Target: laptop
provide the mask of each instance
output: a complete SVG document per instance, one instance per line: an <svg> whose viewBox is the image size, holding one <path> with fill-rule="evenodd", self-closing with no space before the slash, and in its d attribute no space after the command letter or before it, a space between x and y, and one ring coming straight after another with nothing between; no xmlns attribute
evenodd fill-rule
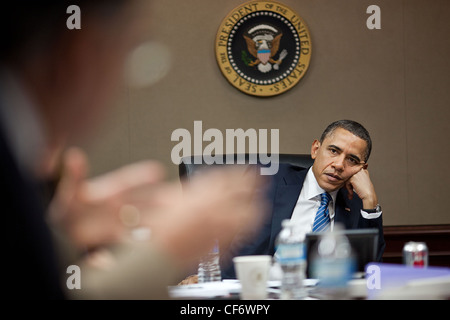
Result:
<svg viewBox="0 0 450 320"><path fill-rule="evenodd" d="M351 230L346 230L338 231L338 233L346 236L352 248L353 254L355 255L357 262L357 272L365 272L365 266L371 262L375 262L377 254L378 238L378 229L353 229ZM307 278L311 278L311 274L309 269L311 264L313 249L314 251L315 246L320 238L324 233L322 232L315 233L308 233L305 238L307 266L306 274Z"/></svg>

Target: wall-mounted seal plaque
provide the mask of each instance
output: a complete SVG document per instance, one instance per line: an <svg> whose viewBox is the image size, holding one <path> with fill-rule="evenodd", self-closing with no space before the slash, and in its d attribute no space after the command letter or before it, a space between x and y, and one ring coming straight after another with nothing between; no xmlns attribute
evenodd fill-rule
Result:
<svg viewBox="0 0 450 320"><path fill-rule="evenodd" d="M310 33L304 21L295 11L283 4L273 1L251 1L243 4L231 11L222 22L217 33L215 47L217 61L221 71L228 81L235 87L245 93L256 96L272 96L280 94L294 87L306 73L309 65L312 51Z"/></svg>

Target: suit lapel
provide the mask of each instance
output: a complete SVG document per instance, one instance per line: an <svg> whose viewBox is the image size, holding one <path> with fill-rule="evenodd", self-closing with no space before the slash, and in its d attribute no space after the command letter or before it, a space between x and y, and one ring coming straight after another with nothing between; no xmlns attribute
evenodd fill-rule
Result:
<svg viewBox="0 0 450 320"><path fill-rule="evenodd" d="M343 224L345 229L353 229L357 228L358 221L359 215L359 207L354 205L359 199L356 194L351 202L348 198L348 193L345 188L341 188L338 193L336 198L335 213L335 222Z"/></svg>
<svg viewBox="0 0 450 320"><path fill-rule="evenodd" d="M281 224L282 220L291 218L295 206L301 191L308 169L297 171L290 169L279 181L274 192L272 221L271 228L271 233L269 245L270 254L274 254L275 248L275 241L277 236L281 230Z"/></svg>

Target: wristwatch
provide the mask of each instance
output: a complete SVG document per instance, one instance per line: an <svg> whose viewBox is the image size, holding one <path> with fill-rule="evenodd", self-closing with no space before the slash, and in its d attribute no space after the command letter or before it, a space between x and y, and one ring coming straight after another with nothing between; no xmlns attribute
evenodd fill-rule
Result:
<svg viewBox="0 0 450 320"><path fill-rule="evenodd" d="M380 213L382 210L380 205L378 203L374 209L364 209L362 210L368 213Z"/></svg>

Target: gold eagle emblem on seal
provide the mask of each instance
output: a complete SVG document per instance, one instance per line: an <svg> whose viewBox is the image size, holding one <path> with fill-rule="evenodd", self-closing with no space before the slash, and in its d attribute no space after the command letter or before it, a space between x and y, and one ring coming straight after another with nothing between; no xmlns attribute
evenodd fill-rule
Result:
<svg viewBox="0 0 450 320"><path fill-rule="evenodd" d="M231 84L242 92L256 96L271 96L278 95L294 87L305 74L309 66L312 49L309 29L301 17L293 10L285 5L275 1L249 1L232 10L222 22L217 33L215 45L216 59L222 73Z"/></svg>

